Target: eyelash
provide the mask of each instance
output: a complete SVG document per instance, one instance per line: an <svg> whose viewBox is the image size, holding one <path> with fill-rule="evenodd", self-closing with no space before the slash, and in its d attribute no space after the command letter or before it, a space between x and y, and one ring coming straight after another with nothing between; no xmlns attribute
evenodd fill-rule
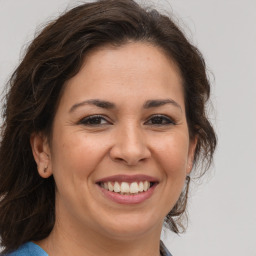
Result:
<svg viewBox="0 0 256 256"><path fill-rule="evenodd" d="M111 125L113 124L109 121L108 121L106 117L102 115L93 115L84 118L79 121L79 124L95 127L96 126ZM176 125L176 122L171 118L165 115L157 114L150 116L150 118L144 123L147 125L155 126L159 126ZM104 119L104 123L103 124L101 123ZM159 122L160 120L160 124Z"/></svg>
<svg viewBox="0 0 256 256"><path fill-rule="evenodd" d="M161 121L165 123L152 123L149 125L156 126L161 126L172 125L176 125L176 122L171 118L165 115L157 114L153 115L147 120L149 121L146 121L146 125L150 120L152 122L153 119L158 122Z"/></svg>
<svg viewBox="0 0 256 256"><path fill-rule="evenodd" d="M89 116L84 118L79 121L79 124L90 126L99 126L107 124L112 124L108 121L107 121L106 117L105 117L101 115L91 115L93 116ZM105 122L104 124L98 123L97 122L98 121L102 122L100 121L104 120ZM96 120L96 123L95 122Z"/></svg>

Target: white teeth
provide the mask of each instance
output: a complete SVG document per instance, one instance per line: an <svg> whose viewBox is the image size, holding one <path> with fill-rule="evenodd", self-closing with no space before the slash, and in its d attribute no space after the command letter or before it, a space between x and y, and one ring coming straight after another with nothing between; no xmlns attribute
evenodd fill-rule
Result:
<svg viewBox="0 0 256 256"><path fill-rule="evenodd" d="M121 192L124 193L129 193L130 192L130 188L128 183L126 182L122 182L121 185Z"/></svg>
<svg viewBox="0 0 256 256"><path fill-rule="evenodd" d="M148 181L133 182L129 184L128 182L122 182L120 183L116 181L117 182L105 182L101 184L101 187L112 192L114 192L119 193L123 195L132 194L134 195L139 193L140 192L147 191L150 187L150 182Z"/></svg>
<svg viewBox="0 0 256 256"><path fill-rule="evenodd" d="M114 185L114 192L120 192L121 190L121 188L118 182L115 182Z"/></svg>
<svg viewBox="0 0 256 256"><path fill-rule="evenodd" d="M138 193L139 189L138 183L136 182L134 182L130 184L130 193L131 193L133 194Z"/></svg>
<svg viewBox="0 0 256 256"><path fill-rule="evenodd" d="M144 181L143 186L144 187L143 190L146 191L149 189L150 185L151 184L147 181Z"/></svg>
<svg viewBox="0 0 256 256"><path fill-rule="evenodd" d="M143 181L139 182L139 192L143 192L144 188L143 182L141 182Z"/></svg>
<svg viewBox="0 0 256 256"><path fill-rule="evenodd" d="M105 183L103 184L107 184L108 188L106 188L110 191L114 191L114 187L111 182L107 182L109 183Z"/></svg>

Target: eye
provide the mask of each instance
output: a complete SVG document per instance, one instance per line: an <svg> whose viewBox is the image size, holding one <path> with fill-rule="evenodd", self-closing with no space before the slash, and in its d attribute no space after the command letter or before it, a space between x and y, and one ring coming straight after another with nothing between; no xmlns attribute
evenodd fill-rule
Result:
<svg viewBox="0 0 256 256"><path fill-rule="evenodd" d="M89 116L84 118L79 121L79 124L90 126L99 126L109 124L111 124L104 116L100 115L91 115L93 116Z"/></svg>
<svg viewBox="0 0 256 256"><path fill-rule="evenodd" d="M146 122L145 124L158 126L165 125L174 125L176 124L174 120L171 118L165 115L163 115L157 114L159 115L154 115L149 118Z"/></svg>

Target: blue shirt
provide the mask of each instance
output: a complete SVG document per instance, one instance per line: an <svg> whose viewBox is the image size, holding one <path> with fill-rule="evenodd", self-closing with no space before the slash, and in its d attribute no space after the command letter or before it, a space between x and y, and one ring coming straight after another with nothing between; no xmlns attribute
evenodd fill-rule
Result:
<svg viewBox="0 0 256 256"><path fill-rule="evenodd" d="M48 256L48 254L39 246L32 242L28 242L24 244L15 251L9 254L5 255L6 256ZM160 246L161 254L163 256L172 256L165 246L164 245L162 241L161 242Z"/></svg>
<svg viewBox="0 0 256 256"><path fill-rule="evenodd" d="M3 256L48 256L48 254L39 246L32 242L27 242L21 246L15 251L9 254Z"/></svg>

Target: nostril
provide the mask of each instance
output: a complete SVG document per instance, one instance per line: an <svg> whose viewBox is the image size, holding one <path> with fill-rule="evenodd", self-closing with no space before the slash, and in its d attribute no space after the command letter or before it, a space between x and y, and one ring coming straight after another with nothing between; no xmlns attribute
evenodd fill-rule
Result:
<svg viewBox="0 0 256 256"><path fill-rule="evenodd" d="M115 160L120 161L125 161L125 160L119 157L116 157Z"/></svg>
<svg viewBox="0 0 256 256"><path fill-rule="evenodd" d="M120 157L116 157L112 159L116 162L123 163L127 164L127 161L124 159Z"/></svg>
<svg viewBox="0 0 256 256"><path fill-rule="evenodd" d="M113 147L110 149L109 154L112 160L116 162L124 163L127 165L132 166L137 165L140 161L140 163L145 162L149 157L150 159L151 154L148 148L144 145L132 143L129 139L126 143L122 142L123 143L115 143Z"/></svg>

